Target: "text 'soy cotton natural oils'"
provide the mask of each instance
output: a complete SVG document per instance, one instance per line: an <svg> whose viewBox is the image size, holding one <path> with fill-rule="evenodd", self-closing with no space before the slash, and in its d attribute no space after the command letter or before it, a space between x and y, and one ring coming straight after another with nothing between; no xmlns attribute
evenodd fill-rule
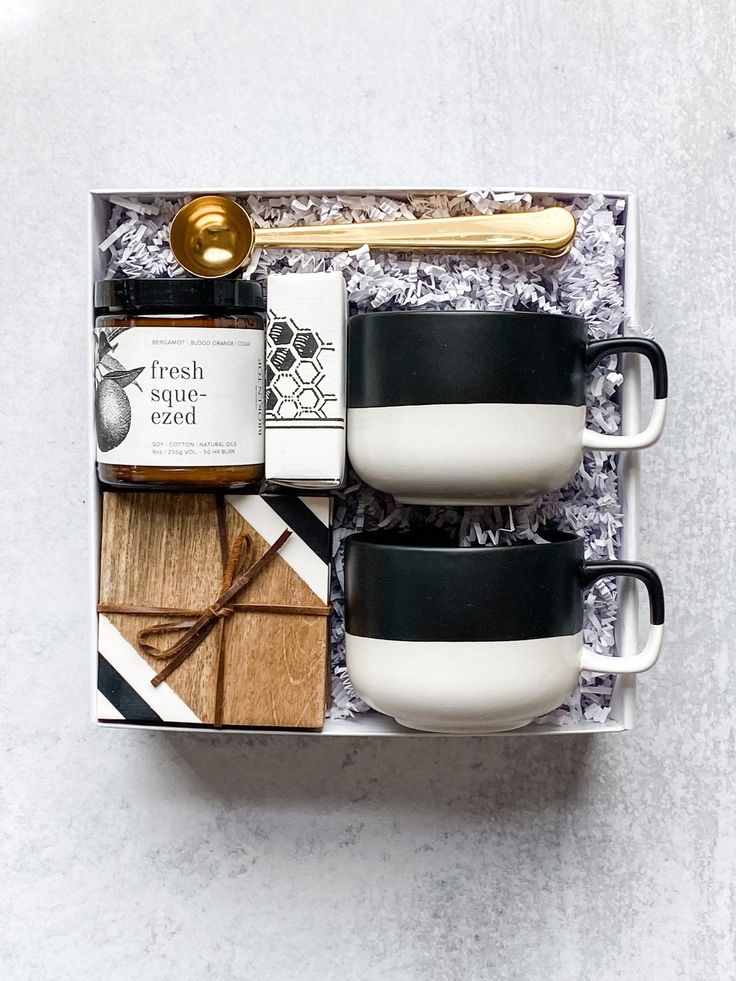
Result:
<svg viewBox="0 0 736 981"><path fill-rule="evenodd" d="M103 483L120 487L142 487L240 490L259 483L264 473L264 301L260 284L244 280L169 279L165 280L124 279L98 282L95 289L96 325L95 392L98 474Z"/></svg>

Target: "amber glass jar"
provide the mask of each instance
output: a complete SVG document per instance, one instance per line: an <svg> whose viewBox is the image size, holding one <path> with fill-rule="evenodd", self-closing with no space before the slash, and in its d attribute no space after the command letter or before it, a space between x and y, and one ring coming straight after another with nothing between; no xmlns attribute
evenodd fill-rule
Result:
<svg viewBox="0 0 736 981"><path fill-rule="evenodd" d="M245 280L170 279L164 280L127 279L97 282L95 290L96 324L95 394L98 473L101 482L116 487L238 491L258 485L264 476L264 304L261 284Z"/></svg>

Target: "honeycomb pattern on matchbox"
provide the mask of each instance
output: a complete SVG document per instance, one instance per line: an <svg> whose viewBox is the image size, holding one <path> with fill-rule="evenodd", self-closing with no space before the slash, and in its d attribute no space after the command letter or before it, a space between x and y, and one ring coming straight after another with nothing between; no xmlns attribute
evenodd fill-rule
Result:
<svg viewBox="0 0 736 981"><path fill-rule="evenodd" d="M269 327L269 350L267 358L267 394L266 419L326 419L328 404L338 401L335 394L324 391L323 384L326 378L324 359L328 352L335 352L335 344L323 341L318 332L299 327L292 318L276 318Z"/></svg>

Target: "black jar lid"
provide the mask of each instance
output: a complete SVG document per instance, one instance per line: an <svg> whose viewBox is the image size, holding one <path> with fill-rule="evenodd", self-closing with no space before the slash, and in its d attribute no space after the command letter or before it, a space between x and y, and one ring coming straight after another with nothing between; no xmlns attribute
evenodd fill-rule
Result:
<svg viewBox="0 0 736 981"><path fill-rule="evenodd" d="M96 281L94 295L95 309L102 313L135 313L143 315L150 313L241 313L260 312L265 309L263 289L259 282L240 279L210 279L188 278L146 279L127 278Z"/></svg>

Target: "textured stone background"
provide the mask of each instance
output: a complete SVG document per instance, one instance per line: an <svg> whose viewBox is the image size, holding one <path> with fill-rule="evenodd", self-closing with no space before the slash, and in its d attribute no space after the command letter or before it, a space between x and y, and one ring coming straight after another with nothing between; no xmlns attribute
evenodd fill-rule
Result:
<svg viewBox="0 0 736 981"><path fill-rule="evenodd" d="M0 160L2 372L2 682L0 965L3 979L137 979L304 981L381 976L397 981L556 979L726 981L736 975L733 926L734 820L733 547L734 405L735 9L731 2L418 2L81 2L5 0L0 5ZM99 731L87 723L86 354L86 190L91 186L195 186L208 184L446 184L501 183L638 188L642 194L644 311L669 351L673 396L668 437L643 460L642 556L660 568L671 613L664 659L640 685L638 728L620 737L332 741Z"/></svg>

